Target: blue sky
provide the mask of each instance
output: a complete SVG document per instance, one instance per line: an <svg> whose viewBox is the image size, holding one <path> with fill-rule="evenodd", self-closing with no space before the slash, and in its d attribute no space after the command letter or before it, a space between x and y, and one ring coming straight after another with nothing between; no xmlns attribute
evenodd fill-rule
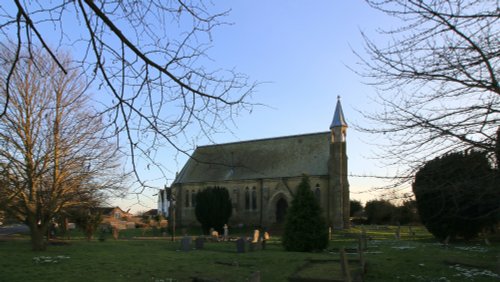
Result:
<svg viewBox="0 0 500 282"><path fill-rule="evenodd" d="M332 120L337 96L341 96L344 113L350 127L347 134L349 165L349 173L353 175L394 175L390 169L382 167L379 160L373 159L376 148L373 144L385 142L355 130L355 125L368 126L360 113L372 112L378 106L372 101L376 93L373 87L363 84L362 79L347 67L357 69L357 59L352 49L363 54L363 43L360 31L367 33L376 42L382 43L385 39L377 37L376 28L390 27L392 19L371 8L361 0L337 1L326 0L302 1L295 0L253 1L240 1L220 0L213 2L215 11L232 10L226 20L232 24L219 27L212 32L212 46L206 53L213 60L207 60L207 69L234 69L249 76L252 81L261 82L253 94L250 101L263 106L255 106L250 113L242 112L235 118L230 130L211 136L214 142L221 143L327 131ZM170 183L188 158L169 148L159 150L156 160L166 168L166 179L155 169L140 169L141 176L149 185L160 188ZM114 200L110 203L135 212L156 207L156 189L149 189L138 196L132 195L123 200ZM385 184L375 179L350 176L351 198L365 201L378 195L362 192ZM50 25L47 30L40 28L48 37L58 35ZM70 53L82 51L73 45L63 45ZM70 34L77 35L77 31L69 24L63 27ZM207 145L210 140L202 139L195 145ZM197 132L188 132L186 136L196 136ZM49 45L56 46L59 42L55 40ZM66 17L73 17L70 12Z"/></svg>
<svg viewBox="0 0 500 282"><path fill-rule="evenodd" d="M362 52L363 44L360 29L376 39L376 29L389 26L391 19L369 7L361 0L343 1L281 1L216 1L215 7L222 10L231 9L228 21L234 24L218 28L213 34L213 47L207 52L218 67L233 68L249 76L252 80L263 82L256 90L252 97L252 102L266 105L254 107L251 113L243 113L235 118L235 124L231 127L232 133L226 132L213 136L214 142L221 143L324 131L328 131L333 115L337 97L341 96L345 116L350 126L347 137L348 143L349 173L355 175L393 175L392 171L382 166L379 160L373 158L376 147L372 144L383 142L356 130L354 125L367 125L359 112L373 111L376 106L372 101L375 95L375 89L363 83L361 78L346 67L357 68L356 64L358 60L351 49ZM377 197L377 194L363 192L369 189L387 184L372 178L350 177L351 198L364 201ZM136 204L137 199L134 195L128 201L115 201L125 209L130 208L135 211L156 207L155 191L145 191L140 198L141 205ZM173 153L167 149L159 160L168 170L168 178L174 178L175 171L179 171L186 160L184 156L173 157ZM151 171L145 171L143 175L150 179L160 177ZM164 180L158 179L150 182L162 188Z"/></svg>

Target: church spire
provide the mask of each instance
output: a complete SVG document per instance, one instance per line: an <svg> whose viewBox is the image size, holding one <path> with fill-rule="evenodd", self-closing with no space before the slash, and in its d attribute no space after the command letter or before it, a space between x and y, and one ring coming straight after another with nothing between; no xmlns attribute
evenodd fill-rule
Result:
<svg viewBox="0 0 500 282"><path fill-rule="evenodd" d="M341 104L340 100L340 96L337 96L338 100L336 106L336 108L334 114L333 120L330 126L330 129L333 129L335 127L347 127L347 124L345 120Z"/></svg>

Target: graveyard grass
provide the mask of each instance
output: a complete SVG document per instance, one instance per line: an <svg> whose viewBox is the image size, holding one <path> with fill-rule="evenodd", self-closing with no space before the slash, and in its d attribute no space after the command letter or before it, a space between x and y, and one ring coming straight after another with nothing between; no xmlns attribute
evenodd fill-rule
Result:
<svg viewBox="0 0 500 282"><path fill-rule="evenodd" d="M103 242L96 240L88 242L80 237L62 241L57 245L51 245L46 252L31 252L28 237L24 236L0 240L0 281L190 281L194 277L224 281L245 281L254 271L261 271L261 281L286 281L292 275L304 277L327 278L340 277L339 264L332 261L339 259L339 248L356 249L358 245L357 237L360 232L356 227L347 232L336 234L325 252L309 253L285 252L277 236L272 237L265 250L237 254L235 242L206 242L203 250L180 251L180 241L172 242L166 238L154 239L136 239L140 232L121 232L119 241L109 238ZM368 270L364 281L493 281L500 280L500 241L495 241L489 246L480 241L454 243L446 247L438 243L422 227L412 229L417 233L410 237L403 227L400 241L394 238L395 227L366 227L367 234L370 238L365 255ZM324 261L296 272L310 260ZM358 258L357 253L347 254L350 261Z"/></svg>

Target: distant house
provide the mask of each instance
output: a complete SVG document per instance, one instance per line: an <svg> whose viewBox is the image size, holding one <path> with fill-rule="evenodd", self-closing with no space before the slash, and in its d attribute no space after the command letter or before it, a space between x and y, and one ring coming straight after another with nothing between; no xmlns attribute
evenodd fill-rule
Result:
<svg viewBox="0 0 500 282"><path fill-rule="evenodd" d="M158 203L157 209L158 215L163 215L161 216L168 217L169 215L170 199L169 195L170 193L170 189L162 189L164 190L160 190L158 194Z"/></svg>
<svg viewBox="0 0 500 282"><path fill-rule="evenodd" d="M102 215L102 224L108 224L119 229L126 229L135 228L135 222L136 220L132 214L127 211L123 211L120 207L101 207L97 208L101 213Z"/></svg>

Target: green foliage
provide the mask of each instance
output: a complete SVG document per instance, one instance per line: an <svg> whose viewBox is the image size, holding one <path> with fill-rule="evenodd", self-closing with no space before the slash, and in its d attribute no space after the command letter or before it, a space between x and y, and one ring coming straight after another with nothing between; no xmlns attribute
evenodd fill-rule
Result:
<svg viewBox="0 0 500 282"><path fill-rule="evenodd" d="M229 194L226 188L220 187L209 187L196 194L196 202L195 213L197 220L201 223L204 234L208 234L210 228L213 228L222 233L223 225L227 223L232 213L232 206Z"/></svg>
<svg viewBox="0 0 500 282"><path fill-rule="evenodd" d="M415 200L408 200L410 201L405 201L402 205L398 206L395 207L395 210L394 221L399 224L404 225L412 223L419 223L420 221L419 217L418 216L417 205Z"/></svg>
<svg viewBox="0 0 500 282"><path fill-rule="evenodd" d="M99 209L91 208L87 208L81 207L83 208L76 208L69 212L69 216L76 226L82 230L87 238L87 240L91 240L94 234L97 230L102 220L102 213Z"/></svg>
<svg viewBox="0 0 500 282"><path fill-rule="evenodd" d="M310 188L309 180L307 176L303 176L302 180L299 186L289 209L287 213L282 241L284 246L287 251L292 251L307 252L315 250L321 250L326 248L328 244L328 230L319 205L313 193Z"/></svg>
<svg viewBox="0 0 500 282"><path fill-rule="evenodd" d="M350 200L350 216L352 217L361 212L362 212L363 208L363 207L360 201L356 200Z"/></svg>
<svg viewBox="0 0 500 282"><path fill-rule="evenodd" d="M413 191L416 197L420 217L422 222L435 237L439 239L461 237L469 239L474 237L485 228L492 226L499 221L498 217L500 198L498 178L492 168L485 153L474 151L462 153L454 153L433 159L427 163L417 172L413 186Z"/></svg>
<svg viewBox="0 0 500 282"><path fill-rule="evenodd" d="M369 224L390 224L396 221L394 217L396 210L396 206L386 200L371 200L366 203L365 208L365 213Z"/></svg>

